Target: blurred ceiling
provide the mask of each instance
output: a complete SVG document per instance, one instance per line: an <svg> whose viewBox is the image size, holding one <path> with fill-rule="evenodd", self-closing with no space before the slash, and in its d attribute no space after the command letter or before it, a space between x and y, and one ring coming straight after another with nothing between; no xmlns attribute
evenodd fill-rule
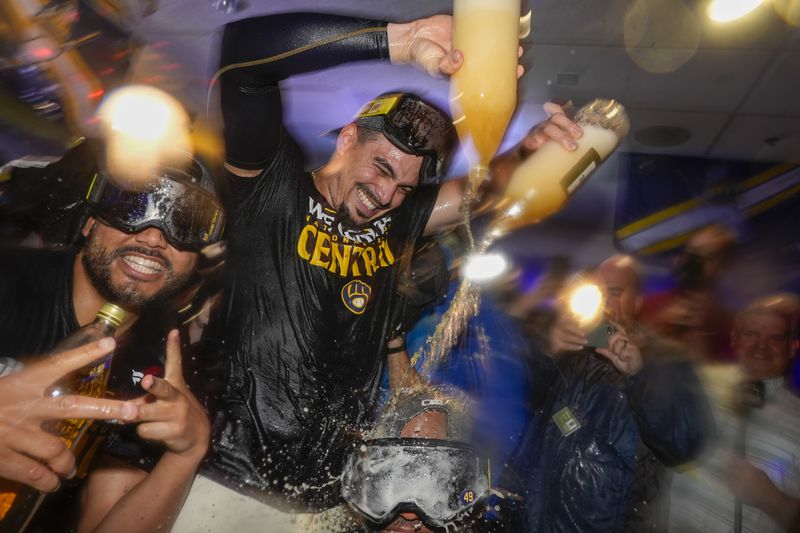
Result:
<svg viewBox="0 0 800 533"><path fill-rule="evenodd" d="M710 22L704 15L705 0L538 0L525 7L533 9L533 31L524 43L526 73L520 83L518 114L507 134L506 145L515 143L530 127L544 117L540 106L549 99L573 100L577 106L597 96L615 97L627 107L632 123L631 133L620 151L784 162L800 155L800 102L795 95L800 82L800 32L781 17L779 6L792 5L796 23L800 15L792 0L769 1L744 18L724 25ZM127 0L122 2L141 14L135 25L135 37L146 44L134 58L129 80L160 86L179 98L194 114L204 114L209 81L215 69L220 25L239 18L286 11L324 11L401 21L452 11L451 0L371 0L248 0L245 8L228 15L213 6L236 4L236 0ZM311 165L323 162L332 144L320 134L347 121L363 102L385 90L408 87L447 107L448 81L430 78L411 68L379 64L350 65L289 80L284 88L288 124L309 152ZM509 243L509 248L524 254L567 252L585 256L588 262L612 253L611 222L616 192L617 161L612 158L560 215ZM465 164L462 157L453 172L464 172ZM212 93L211 117L218 116ZM548 227L558 227L558 232L547 232Z"/></svg>
<svg viewBox="0 0 800 533"><path fill-rule="evenodd" d="M784 21L776 7L768 2L743 19L726 24L713 23L704 17L702 1L666 0L541 0L533 2L533 34L526 40L524 61L527 71L520 84L521 115L539 119L541 104L550 99L573 99L578 105L597 96L612 96L627 105L634 127L624 149L639 152L757 160L789 160L800 152L800 100L794 96L800 83L800 32ZM135 63L134 79L154 78L197 110L202 110L207 79L215 66L217 28L229 20L273 12L312 10L355 14L392 20L407 20L452 10L451 1L432 0L363 2L356 0L324 1L248 0L248 7L233 15L221 14L206 0L171 0L143 20L137 33L145 42L158 43L156 49L146 48ZM432 80L410 69L379 65L362 65L293 80L288 98L294 124L319 133L349 117L360 103L384 89L411 86L446 104L448 86L444 80ZM176 62L182 67L166 72L162 66ZM524 130L515 128L509 136L520 136Z"/></svg>

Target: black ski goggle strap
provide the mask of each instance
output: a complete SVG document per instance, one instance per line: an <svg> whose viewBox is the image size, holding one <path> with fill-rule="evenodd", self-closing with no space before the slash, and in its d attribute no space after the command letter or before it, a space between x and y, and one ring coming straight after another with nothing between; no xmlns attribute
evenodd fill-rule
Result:
<svg viewBox="0 0 800 533"><path fill-rule="evenodd" d="M385 525L402 512L413 512L427 524L437 527L444 527L466 513L478 502L487 496L489 491L488 463L480 459L471 446L448 440L404 438L370 439L357 447L347 458L342 479L342 496L353 508L373 523Z"/></svg>
<svg viewBox="0 0 800 533"><path fill-rule="evenodd" d="M96 175L87 194L87 199L97 217L105 223L128 233L138 232L148 227L155 227L161 230L170 244L179 249L196 251L220 240L225 224L224 209L214 196L200 187L188 183L188 176L181 176L181 181L170 177L183 174L179 169L169 169L157 176L141 190L131 190L122 187L104 175Z"/></svg>
<svg viewBox="0 0 800 533"><path fill-rule="evenodd" d="M393 93L382 95L366 104L356 116L355 123L368 128L382 131L393 144L404 151L424 157L420 172L420 183L436 182L442 177L455 144L455 131L451 121L442 111L413 95L405 93Z"/></svg>

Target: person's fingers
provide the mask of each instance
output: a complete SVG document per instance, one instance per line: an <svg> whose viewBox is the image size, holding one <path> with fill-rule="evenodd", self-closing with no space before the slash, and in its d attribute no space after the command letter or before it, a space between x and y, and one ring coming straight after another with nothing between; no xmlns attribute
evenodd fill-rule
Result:
<svg viewBox="0 0 800 533"><path fill-rule="evenodd" d="M41 420L57 420L73 418L86 419L111 420L115 419L129 421L135 419L137 414L137 407L135 403L128 401L122 401L74 395L66 395L61 397L51 398L44 398L34 403L28 416L34 416Z"/></svg>
<svg viewBox="0 0 800 533"><path fill-rule="evenodd" d="M588 339L583 335L578 333L567 331L563 331L557 337L560 342L565 343L573 344L582 347L588 343Z"/></svg>
<svg viewBox="0 0 800 533"><path fill-rule="evenodd" d="M432 70L438 70L440 74L450 75L454 74L463 64L463 52L460 50L452 50L443 57L441 59L438 64L439 65ZM437 72L432 73L437 75Z"/></svg>
<svg viewBox="0 0 800 533"><path fill-rule="evenodd" d="M522 46L518 46L518 58L521 58L523 55L524 51Z"/></svg>
<svg viewBox="0 0 800 533"><path fill-rule="evenodd" d="M558 114L565 114L563 109L560 105L553 102L547 102L543 105L543 109L548 116L552 116Z"/></svg>
<svg viewBox="0 0 800 533"><path fill-rule="evenodd" d="M542 131L547 137L548 139L556 141L569 151L575 150L578 146L577 143L573 137L559 125L551 121L546 125Z"/></svg>
<svg viewBox="0 0 800 533"><path fill-rule="evenodd" d="M28 379L48 385L72 371L87 365L108 355L115 348L115 341L111 336L55 355L28 366L25 370Z"/></svg>
<svg viewBox="0 0 800 533"><path fill-rule="evenodd" d="M178 412L173 402L154 402L139 407L139 413L138 420L150 422L175 420Z"/></svg>
<svg viewBox="0 0 800 533"><path fill-rule="evenodd" d="M578 351L584 348L585 344L566 342L562 342L554 344L554 349L556 352L567 351Z"/></svg>
<svg viewBox="0 0 800 533"><path fill-rule="evenodd" d="M558 329L552 333L552 345L555 351L578 351L585 347L588 341L584 335L577 330L563 329Z"/></svg>
<svg viewBox="0 0 800 533"><path fill-rule="evenodd" d="M557 337L557 338L571 340L575 342L582 342L584 343L588 340L576 323L568 321L561 321L556 326L552 334Z"/></svg>
<svg viewBox="0 0 800 533"><path fill-rule="evenodd" d="M31 430L23 428L16 428L12 448L15 451L43 462L56 474L66 477L74 476L75 462L74 455L61 439L51 434L38 430Z"/></svg>
<svg viewBox="0 0 800 533"><path fill-rule="evenodd" d="M524 75L525 71L525 69L523 65L517 65L517 77L518 79L522 77Z"/></svg>
<svg viewBox="0 0 800 533"><path fill-rule="evenodd" d="M19 482L45 492L54 492L59 488L60 484L59 477L43 464L29 457L18 453L5 456L0 467L0 477Z"/></svg>
<svg viewBox="0 0 800 533"><path fill-rule="evenodd" d="M582 137L583 133L582 128L568 117L562 113L557 113L549 117L549 122L557 126L569 136L575 139Z"/></svg>
<svg viewBox="0 0 800 533"><path fill-rule="evenodd" d="M140 423L137 428L137 434L141 437L147 440L160 441L165 441L173 439L179 436L179 432L175 424L169 422L159 421Z"/></svg>
<svg viewBox="0 0 800 533"><path fill-rule="evenodd" d="M595 352L606 358L613 364L617 367L623 363L618 354L608 349L602 348L596 348Z"/></svg>
<svg viewBox="0 0 800 533"><path fill-rule="evenodd" d="M609 349L616 354L621 357L623 354L630 340L626 336L619 333L616 333L609 338Z"/></svg>
<svg viewBox="0 0 800 533"><path fill-rule="evenodd" d="M142 379L141 384L146 391L158 399L168 401L173 401L178 398L180 394L178 390L167 381L163 379L155 377L151 375L147 375Z"/></svg>
<svg viewBox="0 0 800 533"><path fill-rule="evenodd" d="M169 332L167 339L166 350L165 368L164 378L172 384L180 387L184 382L182 367L182 360L179 331L174 329Z"/></svg>

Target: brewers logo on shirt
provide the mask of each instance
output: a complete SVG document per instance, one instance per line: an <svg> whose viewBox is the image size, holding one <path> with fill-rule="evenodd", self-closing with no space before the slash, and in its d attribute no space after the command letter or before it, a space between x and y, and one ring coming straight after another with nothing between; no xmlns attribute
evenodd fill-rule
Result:
<svg viewBox="0 0 800 533"><path fill-rule="evenodd" d="M344 286L341 292L342 302L349 311L361 315L365 310L372 291L368 281L379 269L388 267L395 263L395 256L389 245L388 232L391 222L391 215L386 215L371 222L368 227L356 230L347 228L337 221L335 211L328 207L309 197L309 206L306 218L306 224L301 230L297 240L296 250L299 257L312 265L319 267L344 278L355 278Z"/></svg>
<svg viewBox="0 0 800 533"><path fill-rule="evenodd" d="M371 293L371 287L365 283L359 280L352 280L344 286L341 292L342 300L346 308L355 314L359 315L363 313L369 300Z"/></svg>

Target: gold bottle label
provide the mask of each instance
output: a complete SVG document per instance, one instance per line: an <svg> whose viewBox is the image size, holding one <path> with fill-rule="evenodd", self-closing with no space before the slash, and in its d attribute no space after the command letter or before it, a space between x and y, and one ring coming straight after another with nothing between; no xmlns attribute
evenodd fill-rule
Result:
<svg viewBox="0 0 800 533"><path fill-rule="evenodd" d="M571 168L561 180L560 184L567 194L569 196L573 195L577 190L585 181L592 172L602 163L602 159L599 154L595 149L590 147L586 154Z"/></svg>

